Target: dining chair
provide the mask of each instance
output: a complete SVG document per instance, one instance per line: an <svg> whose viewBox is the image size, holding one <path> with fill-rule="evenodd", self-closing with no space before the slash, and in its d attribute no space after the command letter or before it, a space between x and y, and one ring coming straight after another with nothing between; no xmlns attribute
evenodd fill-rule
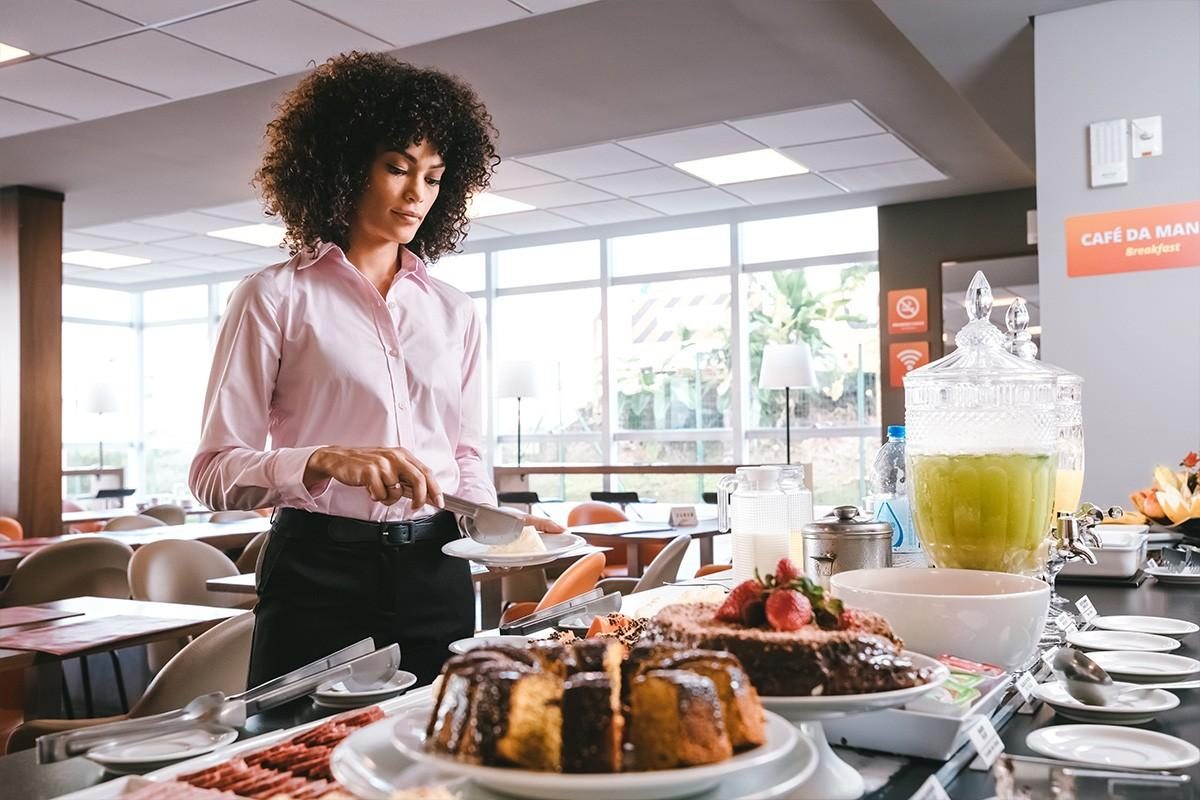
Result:
<svg viewBox="0 0 1200 800"><path fill-rule="evenodd" d="M593 553L579 559L569 566L548 590L539 602L515 602L503 611L501 618L501 625L573 598L590 590L596 586L604 566L604 553Z"/></svg>
<svg viewBox="0 0 1200 800"><path fill-rule="evenodd" d="M230 511L217 511L212 513L208 520L210 523L228 523L252 519L259 519L260 517L257 511L249 510L232 510Z"/></svg>
<svg viewBox="0 0 1200 800"><path fill-rule="evenodd" d="M170 504L161 504L147 508L141 512L142 515L158 519L168 525L183 525L186 521L186 515L185 511L181 506Z"/></svg>
<svg viewBox="0 0 1200 800"><path fill-rule="evenodd" d="M128 515L114 518L107 523L104 528L105 531L118 531L135 530L159 527L167 527L168 524L157 518L143 515Z"/></svg>
<svg viewBox="0 0 1200 800"><path fill-rule="evenodd" d="M91 533L101 531L104 526L102 522L96 521L90 522L79 522L71 523L69 532L74 533ZM80 504L72 500L64 498L62 501L62 510L64 513L73 512L81 512L85 510Z"/></svg>
<svg viewBox="0 0 1200 800"><path fill-rule="evenodd" d="M732 564L709 564L700 567L693 577L698 578L729 570L732 568Z"/></svg>
<svg viewBox="0 0 1200 800"><path fill-rule="evenodd" d="M134 551L126 544L101 537L85 537L56 542L33 552L19 562L0 596L0 607L30 605L83 596L129 599L130 593L127 570ZM81 656L80 665L87 714L94 713L88 656ZM110 649L109 654L116 678L121 707L128 708L123 672L116 651ZM69 716L74 716L71 699L64 677L63 696Z"/></svg>
<svg viewBox="0 0 1200 800"><path fill-rule="evenodd" d="M604 589L606 594L615 591L623 595L632 594L665 585L677 579L679 570L692 538L687 534L681 534L668 542L648 566L641 577L615 577L605 578L597 583L598 587Z"/></svg>
<svg viewBox="0 0 1200 800"><path fill-rule="evenodd" d="M623 510L626 505L640 503L639 493L635 491L592 491L590 495L591 500L620 505Z"/></svg>
<svg viewBox="0 0 1200 800"><path fill-rule="evenodd" d="M181 708L197 696L218 690L228 696L244 691L246 687L254 619L252 613L244 613L224 621L194 639L165 664L127 714L98 718L74 719L41 719L25 722L14 730L7 743L7 753L32 748L39 736L131 718L144 717Z"/></svg>
<svg viewBox="0 0 1200 800"><path fill-rule="evenodd" d="M628 517L620 510L604 502L592 501L578 504L568 512L567 525L568 529L581 525L585 525L628 521ZM603 577L624 577L628 575L626 547L613 547L606 554L606 565ZM641 564L649 564L666 545L655 542L644 542L639 544L639 556Z"/></svg>
<svg viewBox="0 0 1200 800"><path fill-rule="evenodd" d="M199 541L170 539L153 542L139 548L128 563L128 581L132 599L149 601L225 607L249 607L255 600L232 594L211 592L205 586L208 579L234 576L240 574L236 565L223 553L210 545ZM152 672L156 672L187 643L185 638L175 641L154 642L147 645L147 659Z"/></svg>
<svg viewBox="0 0 1200 800"><path fill-rule="evenodd" d="M235 565L241 574L257 572L257 563L269 535L269 531L258 534L252 538L235 561Z"/></svg>
<svg viewBox="0 0 1200 800"><path fill-rule="evenodd" d="M19 521L10 517L0 516L0 538L15 540L23 539L23 527Z"/></svg>

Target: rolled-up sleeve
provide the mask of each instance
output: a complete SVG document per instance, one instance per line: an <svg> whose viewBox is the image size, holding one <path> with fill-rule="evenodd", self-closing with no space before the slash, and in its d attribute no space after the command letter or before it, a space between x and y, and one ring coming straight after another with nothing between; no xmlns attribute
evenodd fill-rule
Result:
<svg viewBox="0 0 1200 800"><path fill-rule="evenodd" d="M200 445L189 470L189 488L198 499L213 510L251 509L279 505L316 510L315 498L328 488L328 481L306 487L303 478L309 458L320 446L265 449L269 432L271 402L280 365L283 337L279 311L284 299L276 281L260 273L243 281L232 294L220 327L205 398Z"/></svg>
<svg viewBox="0 0 1200 800"><path fill-rule="evenodd" d="M488 475L481 453L483 430L483 386L481 364L481 333L477 315L472 307L463 349L461 410L458 442L455 448L455 458L459 471L458 496L477 503L496 504L496 494L493 484Z"/></svg>

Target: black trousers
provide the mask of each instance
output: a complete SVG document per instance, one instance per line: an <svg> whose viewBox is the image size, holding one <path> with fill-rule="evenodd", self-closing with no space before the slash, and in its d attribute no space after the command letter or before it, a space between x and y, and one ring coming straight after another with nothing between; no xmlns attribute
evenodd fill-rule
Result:
<svg viewBox="0 0 1200 800"><path fill-rule="evenodd" d="M443 555L441 545L459 536L455 516L443 511L432 520L441 535L437 539L390 545L381 540L349 542L332 540L312 519L301 514L280 515L274 523L258 571L258 599L248 681L252 687L367 637L373 637L377 647L399 642L402 668L415 674L422 685L431 682L448 656L448 643L474 634L475 613L474 593L468 561Z"/></svg>

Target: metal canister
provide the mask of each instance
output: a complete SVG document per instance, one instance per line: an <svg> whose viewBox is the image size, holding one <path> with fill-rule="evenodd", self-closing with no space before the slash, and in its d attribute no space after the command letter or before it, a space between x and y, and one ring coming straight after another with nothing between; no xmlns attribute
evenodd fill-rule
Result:
<svg viewBox="0 0 1200 800"><path fill-rule="evenodd" d="M839 506L829 515L803 526L804 572L809 579L828 589L832 574L863 568L892 567L892 527L889 523L860 516L856 506Z"/></svg>

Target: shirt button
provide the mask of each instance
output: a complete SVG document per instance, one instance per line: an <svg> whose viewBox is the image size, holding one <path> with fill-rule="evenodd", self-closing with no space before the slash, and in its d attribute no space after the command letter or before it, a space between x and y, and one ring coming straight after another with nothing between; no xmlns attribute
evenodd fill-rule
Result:
<svg viewBox="0 0 1200 800"><path fill-rule="evenodd" d="M392 348L388 350L388 352L391 357L396 357L399 355L398 350L394 349L396 348Z"/></svg>
<svg viewBox="0 0 1200 800"><path fill-rule="evenodd" d="M397 405L397 410L403 411L405 410L405 406L402 402Z"/></svg>
<svg viewBox="0 0 1200 800"><path fill-rule="evenodd" d="M393 311L397 309L397 305L395 301L390 301L387 303L387 307Z"/></svg>

